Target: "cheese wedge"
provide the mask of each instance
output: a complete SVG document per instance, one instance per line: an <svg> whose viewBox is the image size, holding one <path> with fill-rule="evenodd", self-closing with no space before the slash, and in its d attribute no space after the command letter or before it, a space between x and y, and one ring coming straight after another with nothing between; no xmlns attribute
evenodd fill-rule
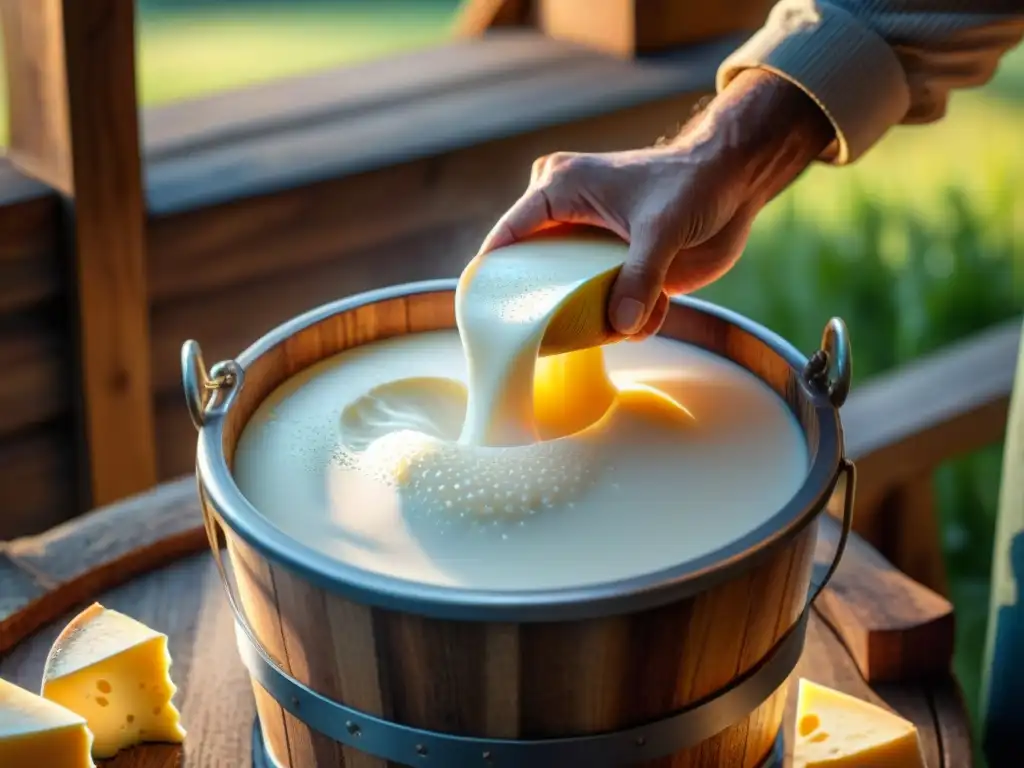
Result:
<svg viewBox="0 0 1024 768"><path fill-rule="evenodd" d="M797 710L796 731L793 742L793 768L924 768L916 727L908 721L870 703L800 678Z"/></svg>
<svg viewBox="0 0 1024 768"><path fill-rule="evenodd" d="M0 678L0 766L7 768L95 768L91 755L92 737L84 718L56 704Z"/></svg>
<svg viewBox="0 0 1024 768"><path fill-rule="evenodd" d="M88 608L69 623L51 648L44 671L42 695L86 719L94 738L92 753L95 758L108 758L122 749L144 742L181 742L186 734L179 722L180 717L171 700L176 690L168 672L171 663L166 636L121 613L106 609L97 603Z"/></svg>

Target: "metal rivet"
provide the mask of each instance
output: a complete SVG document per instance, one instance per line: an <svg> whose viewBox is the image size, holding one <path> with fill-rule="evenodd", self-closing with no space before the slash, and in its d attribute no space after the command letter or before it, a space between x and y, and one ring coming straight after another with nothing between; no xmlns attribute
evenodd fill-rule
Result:
<svg viewBox="0 0 1024 768"><path fill-rule="evenodd" d="M637 747L642 747L646 745L646 739L643 735L636 738L635 743Z"/></svg>
<svg viewBox="0 0 1024 768"><path fill-rule="evenodd" d="M492 752L488 750L488 751L483 751L482 756L484 760L490 762L493 760L493 756Z"/></svg>
<svg viewBox="0 0 1024 768"><path fill-rule="evenodd" d="M361 730L359 726L353 721L349 720L345 724L346 729L349 734L355 737L361 736Z"/></svg>
<svg viewBox="0 0 1024 768"><path fill-rule="evenodd" d="M291 702L294 708L298 709L299 707L300 709L300 702L297 696L292 696L291 698Z"/></svg>
<svg viewBox="0 0 1024 768"><path fill-rule="evenodd" d="M427 756L428 752L427 747L421 744L417 744L415 749L416 753L422 758Z"/></svg>

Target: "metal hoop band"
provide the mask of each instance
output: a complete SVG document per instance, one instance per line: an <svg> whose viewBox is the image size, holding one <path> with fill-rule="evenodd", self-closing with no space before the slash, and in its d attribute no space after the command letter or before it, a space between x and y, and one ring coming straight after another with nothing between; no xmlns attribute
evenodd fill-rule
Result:
<svg viewBox="0 0 1024 768"><path fill-rule="evenodd" d="M253 768L286 768L274 756L264 738L258 716L254 721L252 732L252 744ZM780 730L770 751L756 768L782 768L784 764L784 743L783 734Z"/></svg>

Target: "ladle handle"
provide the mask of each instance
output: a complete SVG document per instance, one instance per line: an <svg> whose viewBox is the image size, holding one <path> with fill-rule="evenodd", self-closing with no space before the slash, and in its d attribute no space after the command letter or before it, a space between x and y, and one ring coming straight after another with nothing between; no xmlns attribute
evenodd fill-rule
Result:
<svg viewBox="0 0 1024 768"><path fill-rule="evenodd" d="M182 380L186 402L192 422L197 430L201 430L211 418L224 415L244 382L244 371L237 361L229 360L216 363L210 370L206 368L200 345L195 340L188 340L183 344L181 352Z"/></svg>

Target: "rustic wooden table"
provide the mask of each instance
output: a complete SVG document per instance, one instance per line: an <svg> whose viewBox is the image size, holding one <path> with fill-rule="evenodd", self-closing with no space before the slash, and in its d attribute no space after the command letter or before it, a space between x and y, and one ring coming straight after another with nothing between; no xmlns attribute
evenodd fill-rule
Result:
<svg viewBox="0 0 1024 768"><path fill-rule="evenodd" d="M232 620L202 530L192 480L169 484L136 499L98 511L40 536L0 545L0 676L31 689L38 688L45 656L57 633L83 602L94 599L137 618L168 634L173 663L172 674L179 688L176 699L189 735L183 747L156 745L129 750L108 763L109 768L242 768L249 765L254 708L250 683L236 651ZM948 671L952 620L947 602L907 581L857 540L851 545L832 585L816 607L797 674L892 708L917 724L929 768L969 768L972 764L969 725L957 684ZM868 685L864 678L889 680ZM793 696L787 723L792 723ZM941 646L938 657L928 649Z"/></svg>

